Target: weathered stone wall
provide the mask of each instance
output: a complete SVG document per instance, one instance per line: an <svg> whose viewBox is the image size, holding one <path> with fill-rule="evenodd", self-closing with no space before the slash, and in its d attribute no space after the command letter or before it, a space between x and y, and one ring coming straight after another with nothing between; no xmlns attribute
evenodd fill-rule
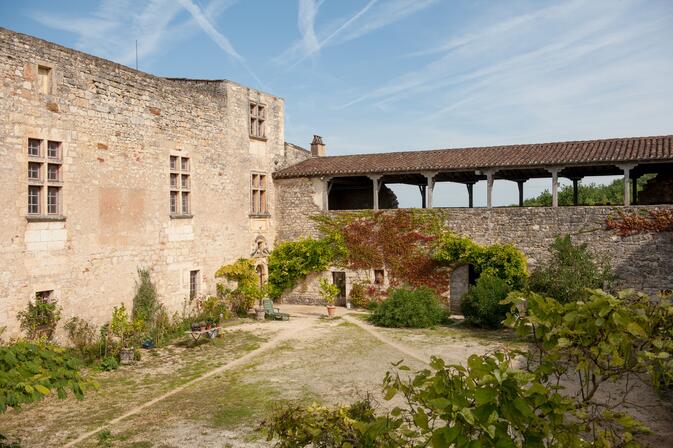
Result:
<svg viewBox="0 0 673 448"><path fill-rule="evenodd" d="M323 277L332 283L332 272L345 272L346 276L346 299L350 301L352 287L356 283L363 283L374 284L374 270L348 270L337 266L333 266L324 272L311 274L297 283L295 287L285 293L282 298L282 303L318 305L326 305L320 294L320 281ZM384 282L376 287L383 291L387 290L390 285L389 283L388 272L384 271ZM343 303L338 305L345 306Z"/></svg>
<svg viewBox="0 0 673 448"><path fill-rule="evenodd" d="M620 237L605 229L605 222L608 217L620 210L626 212L652 209L656 206L611 207L607 206L551 207L468 208L434 209L428 212L440 213L447 227L457 233L469 237L480 244L511 243L526 253L530 269L549 259L548 248L558 234L571 234L574 242L588 244L589 248L612 265L621 287L628 287L650 293L656 293L662 290L673 289L673 233L639 235L627 237ZM288 179L278 181L278 207L281 211L277 232L278 240L290 240L308 236L319 237L316 223L309 217L321 213L319 200L312 200L322 196L322 183L306 179ZM299 289L310 291L312 287L301 284ZM297 296L294 290L289 296L290 300L295 300ZM309 295L304 294L302 301L306 301ZM671 208L670 204L658 207Z"/></svg>
<svg viewBox="0 0 673 448"><path fill-rule="evenodd" d="M271 174L278 166L285 166L284 121L284 100L226 81L167 80L144 73L102 59L0 28L0 203L4 206L0 226L0 326L7 326L10 335L17 332L16 315L39 290L52 290L63 308L64 321L74 314L100 323L109 318L113 305L132 301L137 267L150 267L162 301L172 310L180 309L189 292L189 270L200 270L202 293L214 291L213 273L220 265L251 254L256 236L263 235L272 246L278 216ZM29 138L60 141L63 145L62 210L65 220L35 223L27 219L27 142ZM172 219L169 215L169 155L184 155L190 158L192 219ZM250 172L268 173L269 217L250 217ZM261 101L267 105L266 141L249 138L249 100ZM53 88L45 95L38 86L37 65L51 67ZM303 153L292 151L293 162L301 159Z"/></svg>

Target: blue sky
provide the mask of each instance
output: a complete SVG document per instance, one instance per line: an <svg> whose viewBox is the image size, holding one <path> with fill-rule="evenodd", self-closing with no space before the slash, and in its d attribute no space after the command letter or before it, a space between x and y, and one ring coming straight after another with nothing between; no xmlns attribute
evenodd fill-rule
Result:
<svg viewBox="0 0 673 448"><path fill-rule="evenodd" d="M232 80L270 92L286 99L286 140L307 147L313 132L324 136L330 155L353 153L662 134L673 134L673 0L488 1L484 0L133 0L55 1L0 1L0 26L33 35L131 66L135 65L135 39L139 41L140 69L157 75ZM436 205L463 205L467 201L463 186L442 185L435 193ZM516 201L516 184L496 181L495 204L504 205ZM397 188L404 206L421 201L414 188ZM545 189L548 181L530 181L525 189L527 198ZM485 186L477 186L477 204L483 203Z"/></svg>

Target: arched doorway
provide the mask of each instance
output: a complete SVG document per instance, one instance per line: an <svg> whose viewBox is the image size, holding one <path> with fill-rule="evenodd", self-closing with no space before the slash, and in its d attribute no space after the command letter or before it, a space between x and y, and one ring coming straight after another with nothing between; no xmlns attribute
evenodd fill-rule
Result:
<svg viewBox="0 0 673 448"><path fill-rule="evenodd" d="M463 296L468 290L469 286L475 284L478 276L473 265L465 264L466 265L461 265L453 269L450 275L449 286L449 305L451 313L456 314L461 314L461 300Z"/></svg>

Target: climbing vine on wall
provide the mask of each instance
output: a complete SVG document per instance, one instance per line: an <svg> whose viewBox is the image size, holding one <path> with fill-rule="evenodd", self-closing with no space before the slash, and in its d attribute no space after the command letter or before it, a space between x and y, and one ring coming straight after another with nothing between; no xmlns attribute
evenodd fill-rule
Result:
<svg viewBox="0 0 673 448"><path fill-rule="evenodd" d="M325 215L316 218L320 224L320 229L328 239L342 246L343 257L340 261L347 268L356 270L363 269L387 269L391 286L406 284L419 287L424 286L430 287L440 294L445 293L448 286L446 269L430 257L434 243L443 232L441 220L438 215L428 212L423 213L412 210L399 210L394 212L374 212Z"/></svg>
<svg viewBox="0 0 673 448"><path fill-rule="evenodd" d="M477 275L486 274L501 278L514 288L522 288L527 280L527 264L524 254L513 246L508 244L480 245L465 237L461 237L447 232L437 242L433 256L434 260L443 265L452 265L469 264L475 267Z"/></svg>
<svg viewBox="0 0 673 448"><path fill-rule="evenodd" d="M354 270L384 269L388 272L390 286L397 286L405 284L417 287L427 286L441 295L447 292L449 272L458 264L471 264L475 266L477 273L488 273L503 278L513 287L521 287L527 277L525 256L511 245L480 246L467 238L454 235L445 228L441 214L427 210L398 210L375 212L370 211L338 213L313 217L324 237L320 239L307 239L280 244L269 256L269 282L271 297L279 297L287 289L296 285L297 281L311 273L325 271L331 264Z"/></svg>
<svg viewBox="0 0 673 448"><path fill-rule="evenodd" d="M340 246L327 238L319 240L309 238L300 240L282 243L275 248L269 256L268 262L269 276L268 280L269 288L269 295L273 298L279 298L285 290L293 287L301 279L312 273L324 271L332 264L341 257L341 250Z"/></svg>
<svg viewBox="0 0 673 448"><path fill-rule="evenodd" d="M606 221L606 226L608 230L613 230L620 236L629 236L642 233L653 232L669 232L673 231L673 210L669 209L654 209L652 210L629 213L625 213L622 211L618 211L616 216L610 216Z"/></svg>

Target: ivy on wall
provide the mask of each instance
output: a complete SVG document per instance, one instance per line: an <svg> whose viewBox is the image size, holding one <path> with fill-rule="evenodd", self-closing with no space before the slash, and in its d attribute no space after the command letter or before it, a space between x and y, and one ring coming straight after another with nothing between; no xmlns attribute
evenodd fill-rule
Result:
<svg viewBox="0 0 673 448"><path fill-rule="evenodd" d="M273 298L279 298L284 291L295 286L297 281L312 273L324 271L339 258L340 247L325 237L319 240L308 238L295 241L281 243L270 253L268 261L269 279L268 277L269 295Z"/></svg>
<svg viewBox="0 0 673 448"><path fill-rule="evenodd" d="M426 286L441 295L447 292L449 271L459 264L473 264L478 274L487 273L505 279L513 288L522 286L527 276L525 256L511 245L480 246L467 238L454 235L445 228L440 214L429 210L398 210L382 212L363 211L314 216L324 237L320 239L306 239L280 244L269 256L269 283L270 295L275 298L280 297L285 290L294 287L298 280L312 273L325 271L331 264L354 270L386 269L391 286L408 285L416 287Z"/></svg>
<svg viewBox="0 0 673 448"><path fill-rule="evenodd" d="M475 243L468 238L448 233L440 237L433 254L433 259L443 265L456 265L469 264L473 266L478 275L485 274L503 279L512 287L516 289L524 286L527 278L527 264L524 254L513 246L508 244L497 244L486 246Z"/></svg>

